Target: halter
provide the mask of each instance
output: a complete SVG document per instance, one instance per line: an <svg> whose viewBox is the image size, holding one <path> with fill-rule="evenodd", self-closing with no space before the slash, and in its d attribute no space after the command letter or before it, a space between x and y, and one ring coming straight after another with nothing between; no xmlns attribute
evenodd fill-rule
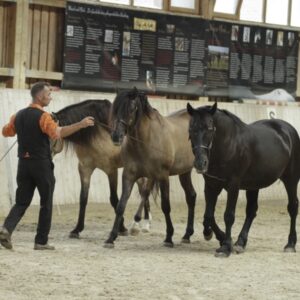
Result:
<svg viewBox="0 0 300 300"><path fill-rule="evenodd" d="M212 147L215 134L216 130L216 129L215 125L212 129L208 129L212 131L213 131L212 139L211 140L209 144L210 145L205 146L207 145L203 145L193 146L192 149L195 150L199 148L200 148L204 149L208 151L208 156L210 156L210 151Z"/></svg>

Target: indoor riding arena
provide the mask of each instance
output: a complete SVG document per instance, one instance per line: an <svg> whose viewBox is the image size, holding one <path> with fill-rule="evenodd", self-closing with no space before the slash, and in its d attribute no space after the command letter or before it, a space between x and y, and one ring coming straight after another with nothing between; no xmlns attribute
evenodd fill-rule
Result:
<svg viewBox="0 0 300 300"><path fill-rule="evenodd" d="M296 243L299 230L298 208L300 169L300 0L15 0L0 0L0 205L0 299L24 300L57 299L121 300L144 299L180 300L241 299L300 299L300 246Z"/></svg>

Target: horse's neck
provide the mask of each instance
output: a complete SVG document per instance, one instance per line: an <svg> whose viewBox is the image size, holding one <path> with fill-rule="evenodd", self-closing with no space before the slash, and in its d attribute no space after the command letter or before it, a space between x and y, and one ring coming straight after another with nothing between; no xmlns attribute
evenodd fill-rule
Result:
<svg viewBox="0 0 300 300"><path fill-rule="evenodd" d="M130 129L128 133L129 137L128 142L130 145L136 149L140 149L144 153L148 151L149 151L149 145L151 145L156 142L157 142L157 134L151 134L158 131L155 127L155 122L157 122L156 111L153 111L149 117L145 115L144 114L134 128ZM152 141L154 137L156 140Z"/></svg>
<svg viewBox="0 0 300 300"><path fill-rule="evenodd" d="M214 119L214 122L216 130L215 134L218 142L219 144L223 144L225 146L232 140L234 140L239 131L239 127L233 119L221 112L218 112Z"/></svg>

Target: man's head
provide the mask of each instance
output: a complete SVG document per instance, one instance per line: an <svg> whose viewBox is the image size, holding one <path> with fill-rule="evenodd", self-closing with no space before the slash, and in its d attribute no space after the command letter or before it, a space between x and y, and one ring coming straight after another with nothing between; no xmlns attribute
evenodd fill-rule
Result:
<svg viewBox="0 0 300 300"><path fill-rule="evenodd" d="M52 98L51 99L51 94L50 85L46 82L38 82L34 84L31 89L31 94L33 103L35 103L41 105L42 107L47 106L50 102Z"/></svg>

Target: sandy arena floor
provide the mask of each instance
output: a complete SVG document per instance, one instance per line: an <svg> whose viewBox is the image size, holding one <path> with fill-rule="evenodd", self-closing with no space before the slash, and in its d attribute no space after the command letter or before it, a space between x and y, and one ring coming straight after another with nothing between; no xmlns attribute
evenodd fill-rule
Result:
<svg viewBox="0 0 300 300"><path fill-rule="evenodd" d="M287 241L289 226L289 219L286 209L286 202L268 202L260 203L258 215L250 232L247 251L240 255L232 255L228 258L214 258L214 252L218 245L215 239L209 242L205 241L202 235L202 226L203 204L197 203L195 231L191 245L180 244L180 239L184 231L186 220L186 207L184 203L172 205L172 216L175 229L174 241L176 246L172 249L162 247L165 229L164 217L159 207L152 204L153 219L151 233L141 233L137 236L118 237L114 249L106 249L101 246L107 237L113 223L113 212L109 204L89 204L86 219L86 227L79 240L69 239L68 234L75 224L78 209L77 205L60 206L60 211L54 206L53 226L51 232L50 243L56 246L56 252L33 251L33 240L35 232L38 208L31 207L19 225L13 236L14 251L9 251L0 247L0 299L18 299L22 300L47 299L81 299L162 299L167 300L234 299L300 299L300 251L292 254L283 252L283 248ZM237 236L244 218L245 203L241 202L238 206L233 233L234 241ZM127 205L126 224L130 223L136 207L135 203ZM224 200L218 204L217 218L223 227Z"/></svg>

